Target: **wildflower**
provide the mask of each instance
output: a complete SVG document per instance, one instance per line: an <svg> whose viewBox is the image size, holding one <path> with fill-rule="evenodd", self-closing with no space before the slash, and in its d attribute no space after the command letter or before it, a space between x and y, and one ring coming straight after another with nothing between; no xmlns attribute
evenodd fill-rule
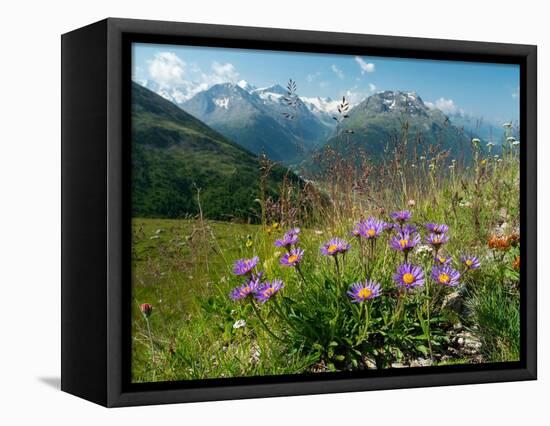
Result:
<svg viewBox="0 0 550 426"><path fill-rule="evenodd" d="M253 242L251 236L249 236L251 235L247 236L247 240L245 244L246 249L247 248L250 248L253 244Z"/></svg>
<svg viewBox="0 0 550 426"><path fill-rule="evenodd" d="M507 238L508 243L513 246L517 246L519 243L520 237L518 233L514 232L515 233L510 234Z"/></svg>
<svg viewBox="0 0 550 426"><path fill-rule="evenodd" d="M508 138L506 139L508 143L513 143L516 139L512 136L508 136L510 137L506 137Z"/></svg>
<svg viewBox="0 0 550 426"><path fill-rule="evenodd" d="M255 295L256 299L262 303L264 303L276 294L280 290L284 287L283 280L275 279L270 282L266 282L258 288Z"/></svg>
<svg viewBox="0 0 550 426"><path fill-rule="evenodd" d="M288 253L286 253L282 256L280 260L280 264L284 266L295 266L299 264L303 256L304 252L305 251L299 248L293 248L295 249L291 249Z"/></svg>
<svg viewBox="0 0 550 426"><path fill-rule="evenodd" d="M280 247L284 247L288 250L292 246L298 243L299 240L298 235L300 231L300 229L298 228L294 228L285 233L282 239L279 239L274 242L275 246Z"/></svg>
<svg viewBox="0 0 550 426"><path fill-rule="evenodd" d="M250 274L257 264L259 260L258 255L250 259L243 258L243 259L236 260L234 266L233 271L235 275L243 275Z"/></svg>
<svg viewBox="0 0 550 426"><path fill-rule="evenodd" d="M404 224L400 229L401 232L408 233L410 234L418 232L418 228L414 225L410 224Z"/></svg>
<svg viewBox="0 0 550 426"><path fill-rule="evenodd" d="M434 259L434 263L437 265L447 265L452 261L451 257L449 257L442 255L436 255Z"/></svg>
<svg viewBox="0 0 550 426"><path fill-rule="evenodd" d="M373 239L378 237L386 228L387 224L384 222L376 219L370 216L366 221L361 221L357 223L353 231L352 230L352 235L369 239Z"/></svg>
<svg viewBox="0 0 550 426"><path fill-rule="evenodd" d="M476 138L473 138L471 141L472 144L474 145L478 145L480 143L480 139Z"/></svg>
<svg viewBox="0 0 550 426"><path fill-rule="evenodd" d="M427 223L425 226L428 231L435 234L442 234L447 233L449 229L448 225L442 224L431 223Z"/></svg>
<svg viewBox="0 0 550 426"><path fill-rule="evenodd" d="M513 146L518 146L520 143L520 141L518 140L514 140L512 143Z"/></svg>
<svg viewBox="0 0 550 426"><path fill-rule="evenodd" d="M510 247L510 243L507 237L501 237L494 235L489 238L488 243L488 247L492 249L498 250L502 250L502 251L506 250Z"/></svg>
<svg viewBox="0 0 550 426"><path fill-rule="evenodd" d="M481 162L481 165L484 166L487 164L487 159L483 159Z"/></svg>
<svg viewBox="0 0 550 426"><path fill-rule="evenodd" d="M442 266L434 266L432 269L432 278L439 284L452 287L459 285L460 273L447 264Z"/></svg>
<svg viewBox="0 0 550 426"><path fill-rule="evenodd" d="M513 260L512 266L514 270L519 271L520 267L520 256L516 256L514 262Z"/></svg>
<svg viewBox="0 0 550 426"><path fill-rule="evenodd" d="M350 244L346 241L342 239L338 238L333 238L330 240L321 247L321 254L329 256L335 256L339 253L343 253L347 252L350 248Z"/></svg>
<svg viewBox="0 0 550 426"><path fill-rule="evenodd" d="M492 148L494 145L494 143L490 142L489 141L486 145L488 148Z"/></svg>
<svg viewBox="0 0 550 426"><path fill-rule="evenodd" d="M436 251L444 244L448 242L449 241L449 237L445 234L441 233L432 233L427 237L426 238L426 242L432 245Z"/></svg>
<svg viewBox="0 0 550 426"><path fill-rule="evenodd" d="M257 274L259 275L252 276L250 280L246 283L240 286L233 289L230 293L230 298L235 301L251 297L255 295L260 285L261 278L261 274Z"/></svg>
<svg viewBox="0 0 550 426"><path fill-rule="evenodd" d="M408 202L408 206L410 207L414 207L416 205L416 201L414 199L410 199Z"/></svg>
<svg viewBox="0 0 550 426"><path fill-rule="evenodd" d="M396 274L392 277L399 287L411 288L424 285L424 275L423 271L421 267L406 263L399 265Z"/></svg>
<svg viewBox="0 0 550 426"><path fill-rule="evenodd" d="M352 303L360 303L380 296L380 284L373 281L366 280L364 283L362 282L355 283L351 285L347 293L351 299Z"/></svg>
<svg viewBox="0 0 550 426"><path fill-rule="evenodd" d="M404 252L408 252L417 245L421 241L419 233L414 233L400 232L398 235L393 237L390 241L390 245L393 249Z"/></svg>
<svg viewBox="0 0 550 426"><path fill-rule="evenodd" d="M465 265L467 270L473 269L477 269L480 267L480 263L478 258L474 256L467 255L463 255L461 258L461 262Z"/></svg>
<svg viewBox="0 0 550 426"><path fill-rule="evenodd" d="M400 211L397 211L390 213L390 218L402 224L407 221L411 219L412 215L412 213L408 210L404 210Z"/></svg>
<svg viewBox="0 0 550 426"><path fill-rule="evenodd" d="M274 230L278 230L280 227L279 223L276 222L271 225Z"/></svg>
<svg viewBox="0 0 550 426"><path fill-rule="evenodd" d="M236 329L242 328L246 326L246 321L243 319L239 319L233 324L233 328Z"/></svg>
<svg viewBox="0 0 550 426"><path fill-rule="evenodd" d="M432 247L428 245L418 245L416 249L416 253L419 255L426 255L432 252Z"/></svg>
<svg viewBox="0 0 550 426"><path fill-rule="evenodd" d="M153 309L152 305L148 303L144 303L140 305L140 310L141 312L144 316L146 318L150 317L151 314Z"/></svg>
<svg viewBox="0 0 550 426"><path fill-rule="evenodd" d="M509 128L508 129L512 127L512 123L510 122L506 122L508 123L503 123L503 125L501 125L505 128Z"/></svg>

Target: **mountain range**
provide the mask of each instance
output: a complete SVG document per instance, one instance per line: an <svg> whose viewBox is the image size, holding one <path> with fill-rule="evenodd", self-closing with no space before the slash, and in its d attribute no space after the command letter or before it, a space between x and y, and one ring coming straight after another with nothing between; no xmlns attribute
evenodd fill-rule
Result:
<svg viewBox="0 0 550 426"><path fill-rule="evenodd" d="M466 155L469 139L462 130L453 125L449 118L439 110L430 108L426 105L418 94L414 92L392 91L383 91L370 96L352 108L341 121L334 136L328 140L327 146L350 155L360 149L368 154L373 158L380 158L392 142L403 141L406 134L409 153L416 149L418 155L423 155L428 149L436 147L440 150L447 150L456 158Z"/></svg>
<svg viewBox="0 0 550 426"><path fill-rule="evenodd" d="M257 201L260 187L259 165L257 156L224 136L166 99L136 83L132 84L132 217L182 217L199 214L198 195L205 217L212 219L257 221L259 217ZM266 195L276 198L279 186L285 176L291 181L302 182L297 176L283 167L275 165L266 182Z"/></svg>

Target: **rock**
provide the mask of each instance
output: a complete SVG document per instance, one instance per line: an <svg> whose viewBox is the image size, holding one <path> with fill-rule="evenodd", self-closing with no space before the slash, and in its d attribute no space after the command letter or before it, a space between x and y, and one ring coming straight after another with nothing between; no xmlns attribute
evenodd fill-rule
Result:
<svg viewBox="0 0 550 426"><path fill-rule="evenodd" d="M462 310L464 303L463 297L461 295L457 290L445 296L442 303L442 308L451 310L455 312L460 313Z"/></svg>
<svg viewBox="0 0 550 426"><path fill-rule="evenodd" d="M363 356L363 360L362 358L363 363L367 369L377 369L376 363L375 359L367 356Z"/></svg>
<svg viewBox="0 0 550 426"><path fill-rule="evenodd" d="M419 358L418 359L412 360L410 364L410 367L424 367L433 365L433 361L431 359Z"/></svg>
<svg viewBox="0 0 550 426"><path fill-rule="evenodd" d="M458 345L460 346L464 346L465 342L464 338L463 337L459 337L457 340Z"/></svg>
<svg viewBox="0 0 550 426"><path fill-rule="evenodd" d="M408 367L406 365L402 363L396 362L391 364L391 368L404 368Z"/></svg>

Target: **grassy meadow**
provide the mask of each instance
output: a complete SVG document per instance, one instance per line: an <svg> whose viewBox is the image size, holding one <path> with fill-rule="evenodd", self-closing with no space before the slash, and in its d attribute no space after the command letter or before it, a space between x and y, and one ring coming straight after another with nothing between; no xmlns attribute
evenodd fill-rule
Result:
<svg viewBox="0 0 550 426"><path fill-rule="evenodd" d="M132 368L133 382L144 382L343 371L509 361L519 360L519 169L518 146L512 138L497 148L474 139L468 149L471 160L451 159L447 153L434 150L410 154L410 147L391 147L382 161L371 162L366 154L340 156L337 151L326 153L318 163L317 174L303 185L283 178L276 197L262 189L271 169L264 159L258 163L257 221L215 221L203 216L199 188L193 196L197 214L185 219L133 218ZM263 300L250 293L235 301L229 295L261 271L263 280L273 285ZM394 277L402 263L413 265L421 284L407 286ZM359 223L368 223L370 217L385 222L377 234L353 235ZM425 225L431 223L448 225L444 242L434 244ZM235 260L255 258L259 257L253 272L235 275ZM295 227L301 228L292 244L282 248L274 244ZM296 264L285 266L280 258L292 256L298 246L303 252ZM333 238L344 239L350 246L335 252L329 241ZM391 214L397 211L410 211L411 217L401 221ZM396 249L404 241L417 241L407 250ZM275 288L274 280L282 280L282 287ZM357 293L350 286L359 282ZM456 283L449 277L458 272ZM436 266L439 257L446 265ZM443 274L449 281L437 281Z"/></svg>

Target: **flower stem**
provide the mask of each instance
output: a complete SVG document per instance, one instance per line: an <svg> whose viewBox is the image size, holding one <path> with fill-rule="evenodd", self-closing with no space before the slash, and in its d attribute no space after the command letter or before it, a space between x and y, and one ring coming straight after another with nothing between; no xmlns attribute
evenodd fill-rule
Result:
<svg viewBox="0 0 550 426"><path fill-rule="evenodd" d="M284 340L278 336L273 333L269 328L261 316L259 311L256 305L252 300L251 304L255 313L263 327L268 333L269 334L276 339L282 342L284 342Z"/></svg>
<svg viewBox="0 0 550 426"><path fill-rule="evenodd" d="M151 350L151 354L153 370L153 380L155 380L155 358L154 345L151 331L150 324L148 317L145 317L148 333L150 344Z"/></svg>

